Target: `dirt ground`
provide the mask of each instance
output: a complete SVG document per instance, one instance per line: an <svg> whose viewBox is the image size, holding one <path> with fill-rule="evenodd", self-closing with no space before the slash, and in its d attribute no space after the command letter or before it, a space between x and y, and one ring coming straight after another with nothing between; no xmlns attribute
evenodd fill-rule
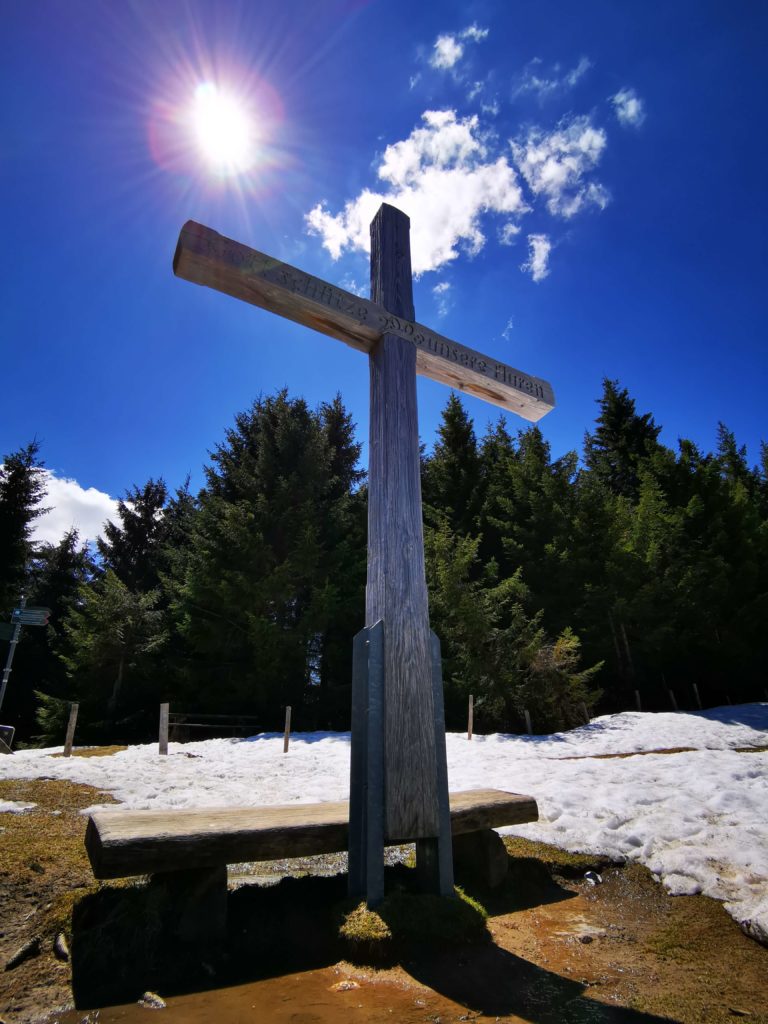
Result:
<svg viewBox="0 0 768 1024"><path fill-rule="evenodd" d="M0 975L0 1020L6 1024L141 1021L148 1009L135 1001L146 987L158 991L167 1003L160 1020L236 1022L264 1020L297 1024L330 1024L339 1020L416 1022L483 1021L638 1023L642 1021L721 1022L743 1018L757 1024L768 1024L768 950L745 936L718 904L702 896L670 898L643 867L611 865L595 857L573 855L521 840L508 840L509 879L498 892L470 891L489 912L484 940L425 953L425 946L398 950L389 966L369 967L338 940L338 909L343 899L343 877L287 879L268 889L250 885L230 894L230 912L240 959L216 970L202 963L194 973L165 984L161 966L132 982L140 987L129 997L116 989L116 998L94 1003L92 988L75 978L80 1010L73 1010L72 963L67 947L72 947L71 916L75 903L140 894L143 890L97 886L92 880L83 846L85 823L81 808L109 798L92 788L52 780L0 782L0 799L34 802L38 806L23 814L0 813ZM120 967L137 956L130 942L111 951ZM603 882L595 885L583 877L590 868L600 873ZM132 938L142 942L142 924L133 922ZM100 984L110 980L102 962L98 970Z"/></svg>

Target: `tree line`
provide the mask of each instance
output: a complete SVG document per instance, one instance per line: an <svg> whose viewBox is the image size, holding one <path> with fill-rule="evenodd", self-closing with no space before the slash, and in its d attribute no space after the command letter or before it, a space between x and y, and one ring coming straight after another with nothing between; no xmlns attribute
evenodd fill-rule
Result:
<svg viewBox="0 0 768 1024"><path fill-rule="evenodd" d="M583 450L555 458L537 425L512 432L502 416L479 437L461 401L452 393L444 409L432 452L422 455L425 554L432 626L442 641L447 727L464 727L468 694L474 694L477 730L519 730L527 708L537 731L566 728L582 721L583 705L591 712L631 707L638 691L646 708L670 708L668 690L676 691L681 706L692 706L692 683L709 703L765 698L767 658L762 636L768 616L768 446L761 444L760 465L751 468L733 433L720 423L715 452L704 453L686 439L673 450L659 442L660 429L616 381L605 380L594 427L585 434ZM35 519L44 512L45 476L37 442L7 456L0 470L0 618L6 623L21 594L53 611L47 629L24 628L2 714L26 741L61 742L70 700L80 702L79 742L141 740L155 735L159 702L203 713L256 715L266 730L278 728L287 703L300 730L349 728L352 636L364 625L367 495L353 423L339 396L315 409L283 390L239 414L211 454L200 493L153 479L128 489L92 551L72 530L57 544L31 542Z"/></svg>

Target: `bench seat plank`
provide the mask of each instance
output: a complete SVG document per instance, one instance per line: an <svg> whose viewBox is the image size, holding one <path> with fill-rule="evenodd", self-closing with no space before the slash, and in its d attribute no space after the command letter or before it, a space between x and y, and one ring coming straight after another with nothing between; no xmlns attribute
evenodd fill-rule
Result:
<svg viewBox="0 0 768 1024"><path fill-rule="evenodd" d="M206 867L250 861L259 861L346 851L348 844L348 802L280 805L254 808L215 808L196 810L122 810L97 812L88 819L85 843L95 878L106 879ZM450 794L451 828L454 835L538 820L538 808L534 798L494 789L480 789Z"/></svg>

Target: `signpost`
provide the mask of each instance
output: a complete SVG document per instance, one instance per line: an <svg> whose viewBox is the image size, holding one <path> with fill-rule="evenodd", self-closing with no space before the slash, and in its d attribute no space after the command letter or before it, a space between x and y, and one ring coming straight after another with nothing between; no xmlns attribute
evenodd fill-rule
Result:
<svg viewBox="0 0 768 1024"><path fill-rule="evenodd" d="M423 374L536 422L555 406L550 384L440 335L414 321L408 217L384 203L371 224L371 301L365 300L191 221L182 228L173 263L175 275L272 311L335 338L369 355L371 413L370 417L366 626L354 643L350 817L350 892L374 905L383 898L383 845L415 839L418 868L427 890L452 895L453 884L440 655L438 638L430 631L424 561L415 375Z"/></svg>
<svg viewBox="0 0 768 1024"><path fill-rule="evenodd" d="M39 607L20 607L13 610L11 618L14 624L33 626L43 626L48 624L51 611L49 608Z"/></svg>
<svg viewBox="0 0 768 1024"><path fill-rule="evenodd" d="M0 709L2 706L8 681L12 668L12 664L22 625L43 626L48 624L51 609L40 607L26 608L26 598L22 597L18 608L14 609L11 616L13 631L11 636L7 659L0 688Z"/></svg>

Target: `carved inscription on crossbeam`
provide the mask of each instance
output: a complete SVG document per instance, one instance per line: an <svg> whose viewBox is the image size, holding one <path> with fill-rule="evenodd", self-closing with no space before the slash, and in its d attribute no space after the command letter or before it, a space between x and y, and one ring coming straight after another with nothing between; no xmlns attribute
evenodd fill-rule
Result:
<svg viewBox="0 0 768 1024"><path fill-rule="evenodd" d="M363 352L370 353L384 333L396 335L413 343L416 348L416 368L418 373L510 410L531 421L539 419L554 407L554 394L548 382L524 373L434 332L420 324L394 316L381 306L330 284L267 255L225 237L209 228L189 220L182 230L174 259L174 270L178 277L211 287L294 320L340 340Z"/></svg>

